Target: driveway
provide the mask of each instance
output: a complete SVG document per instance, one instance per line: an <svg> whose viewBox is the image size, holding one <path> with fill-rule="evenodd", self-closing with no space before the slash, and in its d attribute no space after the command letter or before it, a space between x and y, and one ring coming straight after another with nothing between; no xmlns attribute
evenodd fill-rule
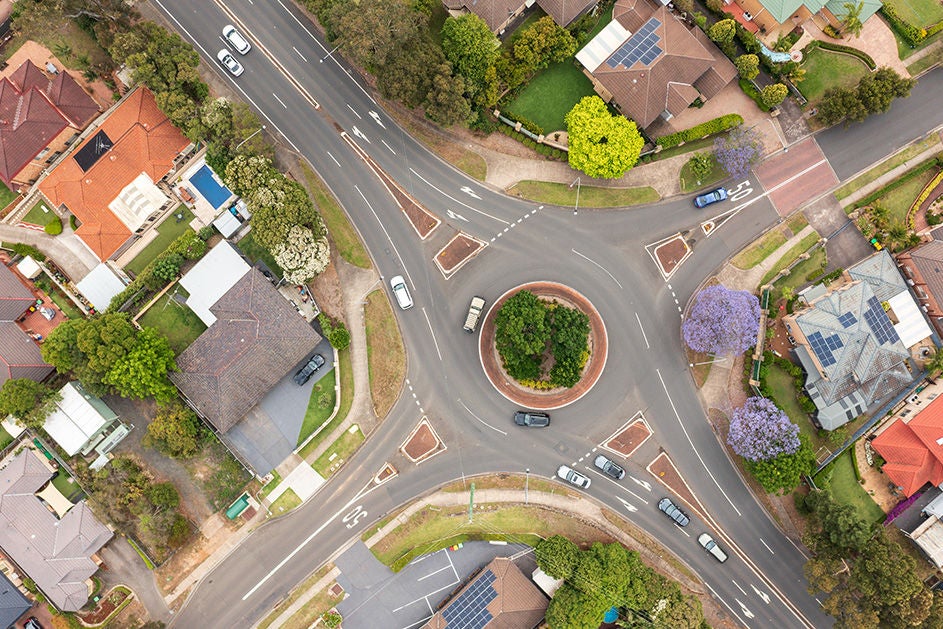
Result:
<svg viewBox="0 0 943 629"><path fill-rule="evenodd" d="M154 573L147 568L140 557L123 536L117 535L99 553L105 563L105 569L100 572L105 592L111 586L122 584L132 589L147 610L150 620L166 622L170 619L170 611L158 589L154 580Z"/></svg>
<svg viewBox="0 0 943 629"><path fill-rule="evenodd" d="M820 236L828 239L826 246L827 262L826 273L839 268L846 268L873 253L873 249L861 233L852 223L834 196L830 194L821 198L804 208L803 213Z"/></svg>

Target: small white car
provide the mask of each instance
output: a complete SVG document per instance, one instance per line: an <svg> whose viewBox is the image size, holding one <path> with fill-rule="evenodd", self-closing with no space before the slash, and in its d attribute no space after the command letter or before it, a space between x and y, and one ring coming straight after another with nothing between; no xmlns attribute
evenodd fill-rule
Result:
<svg viewBox="0 0 943 629"><path fill-rule="evenodd" d="M728 558L727 553L720 548L709 534L703 533L697 538L700 545L712 555L721 563L725 562Z"/></svg>
<svg viewBox="0 0 943 629"><path fill-rule="evenodd" d="M247 40L243 37L233 25L227 25L222 29L222 33L225 39L234 47L236 51L243 55L247 54L251 50L251 46Z"/></svg>
<svg viewBox="0 0 943 629"><path fill-rule="evenodd" d="M217 58L219 61L233 76L238 77L244 72L244 68L231 54L227 49L222 49L217 54Z"/></svg>
<svg viewBox="0 0 943 629"><path fill-rule="evenodd" d="M413 302L403 276L394 276L390 281L391 288L399 307L403 310L407 310L413 307Z"/></svg>
<svg viewBox="0 0 943 629"><path fill-rule="evenodd" d="M579 473L565 465L561 465L557 471L557 476L567 482L583 489L588 489L591 483L591 479Z"/></svg>

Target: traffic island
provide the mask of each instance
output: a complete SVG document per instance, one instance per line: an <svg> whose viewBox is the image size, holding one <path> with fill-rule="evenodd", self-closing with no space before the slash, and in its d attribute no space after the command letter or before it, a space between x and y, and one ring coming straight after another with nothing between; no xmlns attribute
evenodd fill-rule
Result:
<svg viewBox="0 0 943 629"><path fill-rule="evenodd" d="M391 463L386 463L374 477L373 481L375 485L380 485L395 477L398 473L395 467Z"/></svg>
<svg viewBox="0 0 943 629"><path fill-rule="evenodd" d="M640 412L636 418L620 429L604 442L604 447L620 454L628 458L637 451L640 446L652 436L652 432Z"/></svg>
<svg viewBox="0 0 943 629"><path fill-rule="evenodd" d="M462 232L458 232L436 255L434 260L437 267L443 275L447 279L478 254L486 247L486 243Z"/></svg>
<svg viewBox="0 0 943 629"><path fill-rule="evenodd" d="M445 444L437 435L425 416L402 445L400 449L407 458L417 465L446 450Z"/></svg>
<svg viewBox="0 0 943 629"><path fill-rule="evenodd" d="M521 407L537 410L551 410L561 408L577 401L589 392L600 378L607 360L608 343L605 325L600 314L586 297L570 287L555 282L541 281L520 285L509 290L496 300L482 322L479 340L479 356L485 374L495 389L506 398ZM588 350L589 356L583 368L580 380L574 386L567 388L561 387L539 390L520 384L505 371L502 360L495 343L496 333L495 321L498 313L507 300L518 293L527 290L543 301L554 302L578 310L587 315L589 322Z"/></svg>
<svg viewBox="0 0 943 629"><path fill-rule="evenodd" d="M652 460L646 468L649 472L672 492L687 504L690 509L698 513L703 519L705 511L675 466L666 453L662 452L656 458Z"/></svg>
<svg viewBox="0 0 943 629"><path fill-rule="evenodd" d="M669 279L681 264L692 254L692 250L681 233L675 235L661 241L645 246L665 280Z"/></svg>

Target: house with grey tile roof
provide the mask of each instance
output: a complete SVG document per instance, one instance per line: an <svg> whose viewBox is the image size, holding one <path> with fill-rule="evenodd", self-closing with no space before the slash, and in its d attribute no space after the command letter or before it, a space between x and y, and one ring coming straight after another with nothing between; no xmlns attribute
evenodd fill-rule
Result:
<svg viewBox="0 0 943 629"><path fill-rule="evenodd" d="M914 293L919 300L921 309L925 312L939 335L943 335L943 228L939 228L931 233L934 239L898 256L898 262Z"/></svg>
<svg viewBox="0 0 943 629"><path fill-rule="evenodd" d="M0 547L21 570L34 581L50 602L62 611L76 611L86 604L90 593L91 577L99 568L94 556L112 537L112 532L96 518L84 501L75 504L60 518L39 495L50 483L53 472L34 450L27 448L11 460L0 472Z"/></svg>
<svg viewBox="0 0 943 629"><path fill-rule="evenodd" d="M244 417L264 396L267 392L317 346L322 338L258 269L251 268L208 310L217 320L177 358L178 371L169 375L191 406L220 432L225 433Z"/></svg>
<svg viewBox="0 0 943 629"><path fill-rule="evenodd" d="M38 344L15 322L36 302L34 296L11 269L0 262L0 388L8 379L25 378L41 381L51 373L54 368L42 360Z"/></svg>
<svg viewBox="0 0 943 629"><path fill-rule="evenodd" d="M13 627L19 618L21 618L32 606L32 602L28 600L20 590L0 571L0 627L5 628Z"/></svg>

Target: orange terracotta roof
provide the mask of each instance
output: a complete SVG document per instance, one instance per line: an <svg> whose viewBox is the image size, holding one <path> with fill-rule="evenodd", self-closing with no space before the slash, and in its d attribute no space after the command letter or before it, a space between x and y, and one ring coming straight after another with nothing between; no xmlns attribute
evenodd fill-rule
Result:
<svg viewBox="0 0 943 629"><path fill-rule="evenodd" d="M75 215L82 224L76 232L102 260L107 260L131 235L131 231L108 207L122 189L143 172L156 183L172 169L174 160L189 143L188 139L179 131L159 109L151 92L143 87L132 92L111 111L98 130L106 134L114 145L84 172L75 157L84 147L95 140L97 132L75 147L71 157L62 161L38 187L54 206L64 206Z"/></svg>
<svg viewBox="0 0 943 629"><path fill-rule="evenodd" d="M938 486L943 482L943 446L936 440L943 440L943 396L935 400L908 423L898 420L872 441L872 446L887 461L881 469L900 487L909 497L927 483Z"/></svg>

